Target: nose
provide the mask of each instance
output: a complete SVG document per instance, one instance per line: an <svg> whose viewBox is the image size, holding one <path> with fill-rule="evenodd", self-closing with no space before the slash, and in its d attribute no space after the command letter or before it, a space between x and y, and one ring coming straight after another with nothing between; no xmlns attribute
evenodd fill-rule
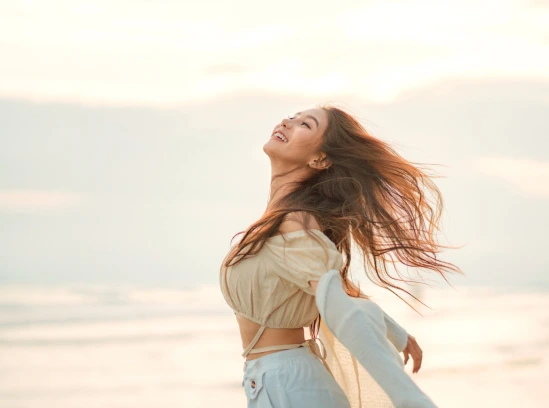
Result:
<svg viewBox="0 0 549 408"><path fill-rule="evenodd" d="M281 123L282 126L285 127L289 127L287 126L290 122L290 120L288 118L284 118Z"/></svg>

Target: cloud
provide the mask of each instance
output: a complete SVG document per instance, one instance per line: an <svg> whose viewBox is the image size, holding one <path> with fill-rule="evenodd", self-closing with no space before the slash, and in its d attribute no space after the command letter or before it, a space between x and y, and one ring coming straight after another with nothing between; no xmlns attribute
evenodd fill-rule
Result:
<svg viewBox="0 0 549 408"><path fill-rule="evenodd" d="M277 122L288 114L327 101L302 95L290 97L257 89L254 93L239 92L202 103L190 102L175 109L135 107L115 108L61 104L41 104L0 99L0 164L1 208L36 210L40 216L21 215L0 210L0 284L7 282L105 282L182 283L215 282L221 260L230 246L233 235L249 226L261 216L269 198L270 164L262 149ZM453 261L467 273L467 282L487 280L516 284L534 280L547 281L547 263L544 245L549 222L546 193L523 191L529 182L547 181L547 167L535 163L549 163L547 108L549 89L547 81L471 81L460 79L409 92L395 103L377 106L353 96L331 101L352 111L376 135L396 147L407 159L417 162L441 164L433 169L449 177L435 180L441 188L445 202L443 228L445 244L465 247L442 254L444 260ZM63 200L63 194L84 192L87 200L75 208ZM31 190L37 195L16 195ZM507 180L520 175L512 184Z"/></svg>
<svg viewBox="0 0 549 408"><path fill-rule="evenodd" d="M498 177L513 185L514 187L534 195L549 198L549 183L546 181L549 180L549 161L544 161L507 157L481 157L474 159L474 164L476 168L485 174Z"/></svg>
<svg viewBox="0 0 549 408"><path fill-rule="evenodd" d="M455 3L418 0L411 2L362 2L350 0L338 4L338 9L318 7L317 2L306 0L297 7L289 0L258 6L250 0L231 2L164 2L162 7L146 2L116 2L105 0L85 3L51 0L46 6L37 2L0 2L0 51L4 57L0 69L0 95L5 97L94 103L159 105L202 100L239 91L249 92L257 90L288 95L331 96L341 93L352 93L372 102L391 102L403 92L450 78L546 78L549 65L546 39L549 10L527 7L514 1L500 1L495 9L492 2L473 0Z"/></svg>

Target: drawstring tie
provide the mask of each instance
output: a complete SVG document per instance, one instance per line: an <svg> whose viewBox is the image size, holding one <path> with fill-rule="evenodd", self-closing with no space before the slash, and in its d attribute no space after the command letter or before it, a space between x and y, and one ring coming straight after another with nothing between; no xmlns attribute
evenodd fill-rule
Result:
<svg viewBox="0 0 549 408"><path fill-rule="evenodd" d="M251 347L256 343L257 339L254 339L247 348L242 355L244 357L249 354L270 351L292 349L302 347L308 347L310 352L315 356L320 359L322 363L329 373L335 378L329 367L326 360L327 352L326 348L324 344L321 339L317 337L318 338L311 338L300 344L282 345L277 345L254 349L251 351ZM245 361L243 371L245 371L247 366L248 361ZM264 328L262 327L256 336L260 335ZM319 345L316 341L317 339L322 345L322 350Z"/></svg>
<svg viewBox="0 0 549 408"><path fill-rule="evenodd" d="M300 345L304 346L308 346L312 354L319 358L324 366L330 374L330 375L334 376L329 367L326 360L327 353L326 348L324 344L321 339L317 337L318 338L312 338L307 340ZM314 340L318 340L322 346L322 350L320 349L319 344Z"/></svg>

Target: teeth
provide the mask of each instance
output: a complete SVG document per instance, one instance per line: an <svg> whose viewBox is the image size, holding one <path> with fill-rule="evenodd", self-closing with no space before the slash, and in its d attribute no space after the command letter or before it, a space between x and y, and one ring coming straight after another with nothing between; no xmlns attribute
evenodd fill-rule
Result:
<svg viewBox="0 0 549 408"><path fill-rule="evenodd" d="M287 142L287 140L281 133L277 132L273 135L279 138L285 142Z"/></svg>

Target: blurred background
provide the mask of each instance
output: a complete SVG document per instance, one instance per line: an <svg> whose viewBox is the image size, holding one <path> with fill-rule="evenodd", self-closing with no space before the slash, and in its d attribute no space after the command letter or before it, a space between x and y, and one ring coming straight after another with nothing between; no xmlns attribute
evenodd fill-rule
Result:
<svg viewBox="0 0 549 408"><path fill-rule="evenodd" d="M262 148L281 119L322 103L334 103L355 115L373 135L388 141L408 160L433 164L445 201L441 243L464 247L446 252L441 257L460 266L466 276L450 275L448 283L432 274L421 275L429 285L404 286L430 307L403 295L421 314L366 279L358 256L353 263L353 276L379 305L415 337L425 353L421 370L413 375L410 361L405 370L440 407L543 407L549 395L549 265L547 232L549 225L549 6L548 0L380 1L206 1L72 0L0 1L0 407L244 407L246 402L242 384L242 346L235 318L218 288L219 267L233 236L263 215L269 195L270 163Z"/></svg>

